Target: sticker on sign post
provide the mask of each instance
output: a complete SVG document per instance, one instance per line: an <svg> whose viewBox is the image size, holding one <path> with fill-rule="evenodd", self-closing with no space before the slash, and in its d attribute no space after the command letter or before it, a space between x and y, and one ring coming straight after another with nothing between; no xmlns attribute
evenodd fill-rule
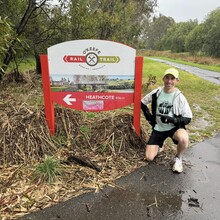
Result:
<svg viewBox="0 0 220 220"><path fill-rule="evenodd" d="M47 63L47 65L42 65L43 80L44 88L44 94L50 93L46 95L49 102L45 101L45 108L48 125L51 126L51 121L53 117L50 112L54 102L66 107L78 110L89 111L106 111L124 107L135 102L138 104L137 96L140 100L140 91L142 75L142 70L143 58L141 57L137 58L135 49L123 44L115 42L102 40L78 40L74 41L68 41L49 47L47 56L41 56L41 64ZM51 133L55 133L51 127ZM139 114L137 109L137 113L134 116ZM49 82L44 82L49 80Z"/></svg>

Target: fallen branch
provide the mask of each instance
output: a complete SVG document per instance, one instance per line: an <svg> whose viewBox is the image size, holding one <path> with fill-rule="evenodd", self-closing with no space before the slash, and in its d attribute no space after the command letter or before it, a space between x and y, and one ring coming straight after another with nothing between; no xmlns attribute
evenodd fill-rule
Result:
<svg viewBox="0 0 220 220"><path fill-rule="evenodd" d="M73 162L79 164L79 165L89 167L99 172L103 169L97 165L88 158L80 156L70 156L67 158L67 162L64 163Z"/></svg>

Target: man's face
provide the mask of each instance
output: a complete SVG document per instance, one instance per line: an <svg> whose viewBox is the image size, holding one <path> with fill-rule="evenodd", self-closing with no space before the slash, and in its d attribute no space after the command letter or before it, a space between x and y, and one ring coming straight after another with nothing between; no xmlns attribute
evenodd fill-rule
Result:
<svg viewBox="0 0 220 220"><path fill-rule="evenodd" d="M168 75L164 76L163 80L165 88L169 89L174 88L176 84L177 84L179 80L172 75L170 74L166 74Z"/></svg>

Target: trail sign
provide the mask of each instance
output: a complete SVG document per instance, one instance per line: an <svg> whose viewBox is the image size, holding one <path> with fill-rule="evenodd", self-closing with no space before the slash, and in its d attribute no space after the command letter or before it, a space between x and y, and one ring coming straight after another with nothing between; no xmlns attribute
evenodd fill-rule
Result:
<svg viewBox="0 0 220 220"><path fill-rule="evenodd" d="M78 40L74 41L69 41L54 45L48 48L48 55L40 55L41 63L46 119L52 135L55 131L54 108L54 102L66 107L78 110L89 111L104 111L117 109L128 105L134 103L134 126L138 135L140 131L140 105L141 95L142 75L143 57L136 57L136 50L126 45L115 42L102 40Z"/></svg>

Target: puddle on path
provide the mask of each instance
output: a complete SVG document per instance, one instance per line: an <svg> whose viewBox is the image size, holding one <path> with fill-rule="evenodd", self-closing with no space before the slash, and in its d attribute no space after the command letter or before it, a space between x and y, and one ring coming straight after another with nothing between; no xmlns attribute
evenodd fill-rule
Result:
<svg viewBox="0 0 220 220"><path fill-rule="evenodd" d="M182 197L182 192L180 191L176 194L174 191L173 193L162 191L154 192L154 190L150 191L139 190L130 186L125 187L127 188L122 189L118 188L111 191L108 195L103 197L103 198L98 205L97 203L95 209L98 209L105 204L105 209L108 210L105 215L112 216L114 211L114 217L118 217L115 219L173 219L177 219L183 214L182 207L183 202Z"/></svg>

